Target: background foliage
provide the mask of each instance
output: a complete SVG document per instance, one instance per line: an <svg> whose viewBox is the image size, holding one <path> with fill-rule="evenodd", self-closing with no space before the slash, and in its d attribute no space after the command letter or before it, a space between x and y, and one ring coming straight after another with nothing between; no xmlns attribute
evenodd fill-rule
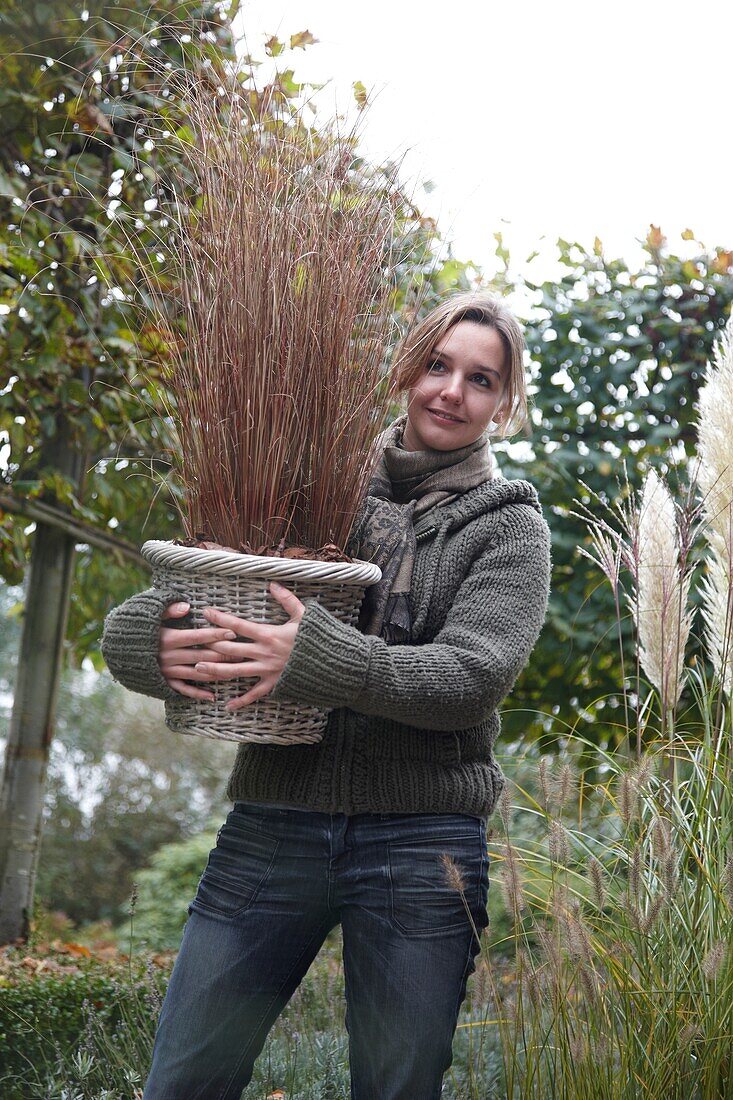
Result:
<svg viewBox="0 0 733 1100"><path fill-rule="evenodd" d="M510 277L510 259L498 241L506 267L499 283L523 301L535 399L531 445L518 461L509 446L501 463L504 476L529 477L537 486L552 533L554 569L547 625L512 701L556 716L549 748L564 722L598 745L613 745L618 734L620 666L616 644L599 636L598 623L615 624L612 596L598 581L597 571L576 549L589 541L583 524L570 514L576 496L591 506L594 492L605 502L615 495L625 464L631 488L638 488L646 465L666 469L671 454L682 482L687 479L686 460L694 454L695 398L716 337L726 323L733 299L733 252L704 246L687 231L684 257L671 252L659 228L651 226L638 265L605 256L600 240L592 250L560 239L556 246L561 275L536 284L525 276ZM525 734L532 718L518 714L504 723L506 734ZM552 719L535 723L529 732L540 736ZM687 695L681 705L693 705Z"/></svg>
<svg viewBox="0 0 733 1100"><path fill-rule="evenodd" d="M164 538L175 527L176 513L170 491L156 492L166 471L167 426L151 400L160 378L150 360L140 371L153 333L131 327L130 292L138 278L126 234L116 212L122 203L133 214L138 250L154 250L160 229L155 190L160 156L145 127L149 112L164 103L167 94L154 73L167 63L183 65L180 31L195 19L204 34L192 46L199 53L234 57L230 28L219 19L222 4L167 0L154 6L106 2L46 4L35 0L6 0L0 11L0 336L3 358L12 367L0 393L1 481L17 495L57 503L94 527L117 530L139 545L147 519ZM79 656L94 649L109 603L145 585L145 574L125 561L78 546L68 640ZM21 581L29 552L27 522L7 512L1 518L0 571L10 583ZM60 441L73 455L80 476L71 476L57 454Z"/></svg>

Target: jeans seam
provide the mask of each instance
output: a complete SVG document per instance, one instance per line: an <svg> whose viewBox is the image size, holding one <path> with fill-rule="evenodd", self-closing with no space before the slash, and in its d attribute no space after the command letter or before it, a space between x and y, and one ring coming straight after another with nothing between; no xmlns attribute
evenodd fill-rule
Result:
<svg viewBox="0 0 733 1100"><path fill-rule="evenodd" d="M308 948L324 926L328 926L329 922L325 920L316 930L304 946L281 985L265 1008L256 1027L252 1029L249 1041L243 1049L238 1060L227 1081L219 1094L219 1100L226 1100L226 1095L235 1077L260 1030L262 1022L268 1014L271 1008L287 985L289 980L303 956L307 953ZM326 927L326 935L330 929Z"/></svg>
<svg viewBox="0 0 733 1100"><path fill-rule="evenodd" d="M268 836L270 840L274 841L275 847L266 870L257 884L248 902L231 913L227 913L213 906L209 906L202 902L198 901L199 911L204 910L204 915L212 915L224 920L233 921L239 918L252 907L264 885L271 875L277 855L282 845L282 839ZM228 876L208 863L203 873L195 896L191 904L196 905L201 883L208 871L210 882L212 873L215 881L217 876L233 882L239 881L233 876Z"/></svg>
<svg viewBox="0 0 733 1100"><path fill-rule="evenodd" d="M474 955L473 950L473 944L476 936L471 928L466 961L458 990L457 999L454 1009L453 1020L453 1036L455 1039L456 1026L461 1006L467 995L467 983L471 973L470 967L474 959L480 952L480 944ZM463 988L463 996L460 995Z"/></svg>

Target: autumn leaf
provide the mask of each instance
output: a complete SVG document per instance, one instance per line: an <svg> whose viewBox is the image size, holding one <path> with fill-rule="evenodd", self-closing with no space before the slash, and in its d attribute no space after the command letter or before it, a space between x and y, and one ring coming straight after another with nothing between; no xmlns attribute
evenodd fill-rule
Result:
<svg viewBox="0 0 733 1100"><path fill-rule="evenodd" d="M365 85L360 81L355 81L352 86L353 86L355 100L359 108L360 109L364 108L367 104L368 99Z"/></svg>
<svg viewBox="0 0 733 1100"><path fill-rule="evenodd" d="M651 251L656 252L660 251L666 240L662 232L660 227L651 224L646 240L647 245Z"/></svg>
<svg viewBox="0 0 733 1100"><path fill-rule="evenodd" d="M69 954L82 957L91 957L91 953L90 949L83 945L73 942L64 944L62 949Z"/></svg>
<svg viewBox="0 0 733 1100"><path fill-rule="evenodd" d="M716 255L710 265L710 269L717 274L726 274L733 266L733 251L718 249Z"/></svg>
<svg viewBox="0 0 733 1100"><path fill-rule="evenodd" d="M285 47L276 36L272 35L265 43L265 50L269 56L276 57L282 53Z"/></svg>
<svg viewBox="0 0 733 1100"><path fill-rule="evenodd" d="M112 135L114 131L108 117L95 105L88 102L81 103L77 102L70 113L71 121L79 126L85 133L93 133L100 131Z"/></svg>
<svg viewBox="0 0 733 1100"><path fill-rule="evenodd" d="M170 968L174 952L159 952L151 956L152 963L157 966L163 968Z"/></svg>
<svg viewBox="0 0 733 1100"><path fill-rule="evenodd" d="M310 31L305 30L291 35L289 44L291 49L304 48L319 41L315 38Z"/></svg>

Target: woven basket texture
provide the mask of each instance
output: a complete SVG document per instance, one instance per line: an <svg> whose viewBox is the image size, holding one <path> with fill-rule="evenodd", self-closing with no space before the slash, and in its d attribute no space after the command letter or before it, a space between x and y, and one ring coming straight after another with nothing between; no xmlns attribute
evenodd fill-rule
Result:
<svg viewBox="0 0 733 1100"><path fill-rule="evenodd" d="M269 592L269 582L275 578L302 599L312 597L343 622L355 627L367 585L380 580L380 570L369 562L325 563L191 549L153 540L143 545L142 554L151 563L153 587L174 590L192 606L185 625L195 627L211 626L202 614L204 608L216 607L248 620L278 624L288 621L287 613ZM165 702L166 723L172 731L224 740L285 745L317 742L322 739L329 711L308 705L270 700L267 696L236 711L226 711L225 704L244 694L258 681L258 676L210 683L215 702L180 697Z"/></svg>

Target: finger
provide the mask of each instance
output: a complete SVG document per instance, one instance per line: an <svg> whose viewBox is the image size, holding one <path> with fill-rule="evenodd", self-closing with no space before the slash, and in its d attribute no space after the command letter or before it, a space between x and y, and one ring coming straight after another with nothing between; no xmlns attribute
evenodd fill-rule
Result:
<svg viewBox="0 0 733 1100"><path fill-rule="evenodd" d="M167 607L163 618L178 618L183 617L190 611L190 604L183 602L174 602Z"/></svg>
<svg viewBox="0 0 733 1100"><path fill-rule="evenodd" d="M264 698L271 690L271 684L267 683L261 683L242 696L230 701L225 705L225 709L229 711L236 711L261 698Z"/></svg>
<svg viewBox="0 0 733 1100"><path fill-rule="evenodd" d="M259 677L271 671L261 664L252 661L244 663L204 663L196 665L196 671L204 673L207 680L229 680L242 677L247 678Z"/></svg>
<svg viewBox="0 0 733 1100"><path fill-rule="evenodd" d="M207 620L219 627L227 628L241 637L247 637L255 639L260 638L271 628L273 624L262 622L256 622L240 618L230 613L214 608L204 608L202 613Z"/></svg>
<svg viewBox="0 0 733 1100"><path fill-rule="evenodd" d="M274 581L270 583L270 589L272 594L285 610L291 618L301 618L305 610L305 606L297 597L293 592L277 582Z"/></svg>
<svg viewBox="0 0 733 1100"><path fill-rule="evenodd" d="M215 698L211 692L191 686L182 680L174 679L168 681L170 687L180 694L195 699L199 699L214 702Z"/></svg>
<svg viewBox="0 0 733 1100"><path fill-rule="evenodd" d="M207 627L180 630L173 628L162 627L160 635L161 648L167 646L174 648L180 648L188 646L205 644L226 639L234 640L236 634L230 629Z"/></svg>
<svg viewBox="0 0 733 1100"><path fill-rule="evenodd" d="M203 671L185 665L173 666L167 666L162 670L164 677L168 678L172 677L178 679L182 678L202 683L210 683L214 678L210 673ZM225 665L224 667L230 667Z"/></svg>
<svg viewBox="0 0 733 1100"><path fill-rule="evenodd" d="M203 661L220 662L226 660L226 656L212 649L186 648L184 649L167 650L160 653L160 662L161 666L180 665L194 665L199 662Z"/></svg>
<svg viewBox="0 0 733 1100"><path fill-rule="evenodd" d="M262 643L248 643L229 641L220 641L212 644L210 648L217 654L242 660L251 659L256 659L262 655ZM208 660L201 650L201 655L200 660Z"/></svg>

